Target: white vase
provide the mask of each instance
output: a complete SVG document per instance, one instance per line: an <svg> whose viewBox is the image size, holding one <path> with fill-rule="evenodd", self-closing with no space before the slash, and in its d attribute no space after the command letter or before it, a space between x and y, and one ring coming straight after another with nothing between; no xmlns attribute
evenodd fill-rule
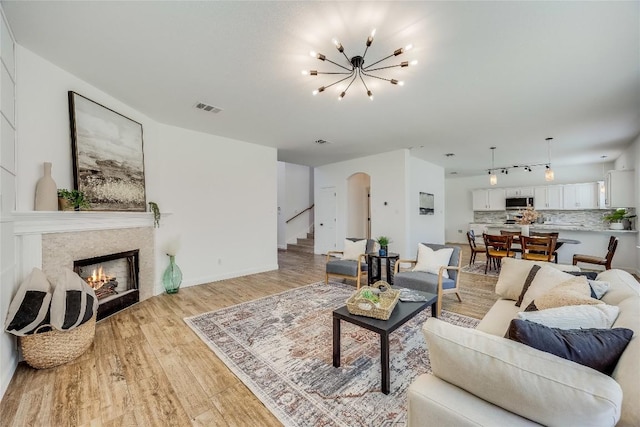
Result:
<svg viewBox="0 0 640 427"><path fill-rule="evenodd" d="M615 230L623 230L624 228L624 226L622 222L611 222L609 226L610 229Z"/></svg>
<svg viewBox="0 0 640 427"><path fill-rule="evenodd" d="M530 226L529 224L522 224L521 227L521 235L525 236L529 236Z"/></svg>
<svg viewBox="0 0 640 427"><path fill-rule="evenodd" d="M57 211L58 207L57 186L51 175L51 168L52 164L49 162L44 162L44 175L38 181L36 185L35 198L35 211Z"/></svg>

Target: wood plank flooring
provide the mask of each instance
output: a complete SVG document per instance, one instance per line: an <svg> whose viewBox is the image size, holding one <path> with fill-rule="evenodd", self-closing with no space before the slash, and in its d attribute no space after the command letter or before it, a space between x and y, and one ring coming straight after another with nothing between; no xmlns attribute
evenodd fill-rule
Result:
<svg viewBox="0 0 640 427"><path fill-rule="evenodd" d="M155 296L98 323L94 345L76 361L53 369L35 370L21 362L0 404L0 426L278 426L279 422L192 331L181 319L323 280L325 256L291 252L279 252L279 270L180 289L179 294ZM460 282L463 302L459 303L454 295L445 296L442 308L481 319L497 298L494 293L495 278L462 273ZM463 263L469 260L469 247L463 245Z"/></svg>

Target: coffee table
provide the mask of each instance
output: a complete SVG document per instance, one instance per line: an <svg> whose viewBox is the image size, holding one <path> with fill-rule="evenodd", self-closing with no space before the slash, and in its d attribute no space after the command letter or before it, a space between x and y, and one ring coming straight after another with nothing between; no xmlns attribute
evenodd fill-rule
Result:
<svg viewBox="0 0 640 427"><path fill-rule="evenodd" d="M345 321L356 325L376 333L380 335L381 359L381 370L382 376L381 385L381 389L384 394L389 394L390 390L390 372L389 339L390 334L419 313L427 307L431 306L432 312L432 317L436 317L436 309L437 295L423 292L421 293L427 301L413 302L405 302L399 301L388 320L381 320L349 313L346 305L333 311L333 367L340 367L340 349L341 321Z"/></svg>

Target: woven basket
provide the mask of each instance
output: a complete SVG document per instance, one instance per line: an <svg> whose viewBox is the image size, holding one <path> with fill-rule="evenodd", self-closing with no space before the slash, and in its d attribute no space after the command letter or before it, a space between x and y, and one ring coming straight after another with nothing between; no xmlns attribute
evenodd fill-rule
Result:
<svg viewBox="0 0 640 427"><path fill-rule="evenodd" d="M96 319L95 314L92 318L83 324L69 331L61 331L54 329L50 331L42 333L37 333L37 330L47 325L43 325L38 328L34 334L19 337L20 344L25 361L34 368L39 369L45 369L57 366L72 361L84 353L91 345L94 339Z"/></svg>
<svg viewBox="0 0 640 427"><path fill-rule="evenodd" d="M379 281L370 286L363 286L360 290L356 292L346 302L348 313L384 320L388 320L399 299L400 291L391 288L391 285L384 281ZM377 307L372 301L361 296L363 291L375 289L380 290L379 297L380 300Z"/></svg>

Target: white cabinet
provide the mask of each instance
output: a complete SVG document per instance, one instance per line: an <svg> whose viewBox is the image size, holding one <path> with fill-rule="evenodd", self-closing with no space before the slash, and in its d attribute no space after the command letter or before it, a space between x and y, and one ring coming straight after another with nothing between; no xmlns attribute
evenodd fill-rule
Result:
<svg viewBox="0 0 640 427"><path fill-rule="evenodd" d="M548 186L534 187L534 208L537 210L559 210L564 208L563 199L563 185L552 185Z"/></svg>
<svg viewBox="0 0 640 427"><path fill-rule="evenodd" d="M635 206L634 193L634 171L620 170L607 171L605 182L605 204L607 208L623 208Z"/></svg>
<svg viewBox="0 0 640 427"><path fill-rule="evenodd" d="M505 189L479 189L472 192L473 204L473 211L500 211L506 209L505 200Z"/></svg>
<svg viewBox="0 0 640 427"><path fill-rule="evenodd" d="M506 196L507 198L514 197L533 197L534 195L534 188L532 187L516 187L512 188L506 188L505 190Z"/></svg>
<svg viewBox="0 0 640 427"><path fill-rule="evenodd" d="M570 184L564 185L563 197L565 210L574 210L595 209L599 209L598 202L599 184L596 182L592 183Z"/></svg>

